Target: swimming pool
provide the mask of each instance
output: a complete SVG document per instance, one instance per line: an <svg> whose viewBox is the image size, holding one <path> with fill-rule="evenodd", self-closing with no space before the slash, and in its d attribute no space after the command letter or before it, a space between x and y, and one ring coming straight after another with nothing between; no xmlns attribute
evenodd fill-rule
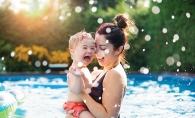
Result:
<svg viewBox="0 0 195 118"><path fill-rule="evenodd" d="M120 113L121 113L121 118L168 118L166 117L175 118L195 118L195 76L182 76L175 74L146 74L148 75L140 74L128 74L128 85L127 90ZM17 107L14 118L63 118L65 113L62 108L62 105L67 98L67 90L66 75L60 74L52 75L46 74L48 75L0 75L0 82L4 84L7 89L16 89L21 91L25 94L25 99L24 103Z"/></svg>

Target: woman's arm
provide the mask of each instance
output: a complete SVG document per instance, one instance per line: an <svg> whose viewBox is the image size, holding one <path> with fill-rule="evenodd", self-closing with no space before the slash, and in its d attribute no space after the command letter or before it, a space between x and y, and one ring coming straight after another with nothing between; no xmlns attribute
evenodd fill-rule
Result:
<svg viewBox="0 0 195 118"><path fill-rule="evenodd" d="M84 91L82 91L79 95L82 100L86 102L85 103L90 111L95 117L100 118L110 118L112 117L117 118L119 114L120 109L123 97L125 90L124 92L125 84L124 79L119 73L114 70L110 70L106 75L103 82L103 88L104 90L102 96L102 104L97 103L96 101Z"/></svg>

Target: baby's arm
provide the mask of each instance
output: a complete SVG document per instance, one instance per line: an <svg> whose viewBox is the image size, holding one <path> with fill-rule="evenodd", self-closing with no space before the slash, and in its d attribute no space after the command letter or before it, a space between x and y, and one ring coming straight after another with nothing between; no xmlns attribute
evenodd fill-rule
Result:
<svg viewBox="0 0 195 118"><path fill-rule="evenodd" d="M82 82L83 82L81 77L77 76L78 77L74 77L76 76L70 73L69 72L67 78L68 76L68 84L70 89L72 93L76 94L80 94L82 89Z"/></svg>

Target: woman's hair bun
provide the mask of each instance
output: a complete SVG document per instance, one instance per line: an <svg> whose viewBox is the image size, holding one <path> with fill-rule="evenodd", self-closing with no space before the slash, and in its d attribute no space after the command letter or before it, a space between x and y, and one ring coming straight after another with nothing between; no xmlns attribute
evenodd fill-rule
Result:
<svg viewBox="0 0 195 118"><path fill-rule="evenodd" d="M116 26L118 26L118 27L123 29L127 27L128 25L128 19L122 14L118 14L114 19Z"/></svg>

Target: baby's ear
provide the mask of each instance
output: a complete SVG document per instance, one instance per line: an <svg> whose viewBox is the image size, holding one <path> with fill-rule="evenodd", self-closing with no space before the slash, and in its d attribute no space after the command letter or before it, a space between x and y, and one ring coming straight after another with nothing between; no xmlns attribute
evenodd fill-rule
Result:
<svg viewBox="0 0 195 118"><path fill-rule="evenodd" d="M73 54L74 53L74 49L70 49L70 53Z"/></svg>

